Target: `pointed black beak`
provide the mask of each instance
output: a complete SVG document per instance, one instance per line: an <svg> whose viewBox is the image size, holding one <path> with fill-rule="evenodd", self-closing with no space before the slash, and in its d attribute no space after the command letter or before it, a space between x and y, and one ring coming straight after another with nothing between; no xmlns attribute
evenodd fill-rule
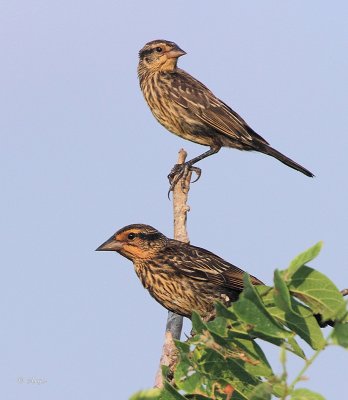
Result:
<svg viewBox="0 0 348 400"><path fill-rule="evenodd" d="M95 251L118 251L123 248L124 243L120 241L117 241L114 236L112 236L106 241L98 247Z"/></svg>

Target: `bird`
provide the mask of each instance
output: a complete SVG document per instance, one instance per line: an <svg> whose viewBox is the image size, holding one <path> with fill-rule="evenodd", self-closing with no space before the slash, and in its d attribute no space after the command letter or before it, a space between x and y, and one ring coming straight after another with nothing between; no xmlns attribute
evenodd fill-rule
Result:
<svg viewBox="0 0 348 400"><path fill-rule="evenodd" d="M133 262L135 271L142 284L149 292L152 297L166 309L184 317L191 318L193 309L205 320L209 321L215 317L215 302L218 300L227 306L237 300L243 289L243 279L244 271L211 252L196 246L169 238L151 226L143 224L133 224L126 226L119 230L95 250L98 251L115 251ZM249 276L253 285L263 285L262 281L251 275Z"/></svg>
<svg viewBox="0 0 348 400"><path fill-rule="evenodd" d="M223 146L248 151L257 151L275 158L291 168L301 172L309 177L314 177L313 173L275 149L261 136L252 129L243 118L217 97L201 82L177 66L178 58L187 53L173 42L165 40L155 40L147 43L139 52L138 75L141 91L153 115L167 130L184 139L209 147L209 150L183 164L176 164L168 176L170 184L169 193L182 177L182 183L190 170L197 174L197 181L201 174L201 169L193 165L199 161L218 152Z"/></svg>
<svg viewBox="0 0 348 400"><path fill-rule="evenodd" d="M169 238L150 225L142 224L131 224L120 229L96 249L96 251L114 251L133 262L134 268L137 275L144 287L156 301L169 311L190 319L194 310L207 322L215 318L215 302L219 301L227 306L238 299L244 288L243 278L246 271L232 264L215 254L203 248ZM323 320L321 314L313 314L320 327L334 326L336 321L332 320ZM249 274L251 283L256 286L265 285L261 280ZM348 295L348 288L341 291L343 297Z"/></svg>

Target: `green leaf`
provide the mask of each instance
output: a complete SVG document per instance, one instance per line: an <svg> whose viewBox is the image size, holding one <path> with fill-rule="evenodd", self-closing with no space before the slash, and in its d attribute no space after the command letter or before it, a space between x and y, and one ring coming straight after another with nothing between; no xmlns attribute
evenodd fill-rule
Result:
<svg viewBox="0 0 348 400"><path fill-rule="evenodd" d="M312 311L291 297L288 289L278 270L276 270L274 276L275 289L273 291L273 296L275 304L278 308L273 306L269 296L268 301L264 298L261 299L266 303L268 303L268 308L266 304L267 310L290 329L300 336L304 340L315 350L322 349L325 345L325 340L316 319L315 318Z"/></svg>
<svg viewBox="0 0 348 400"><path fill-rule="evenodd" d="M179 351L181 357L182 357L188 354L190 350L190 346L188 342L182 342L178 340L174 340L174 342L176 346Z"/></svg>
<svg viewBox="0 0 348 400"><path fill-rule="evenodd" d="M164 388L162 396L160 399L161 400L186 400L186 398L181 395L177 390L166 381L164 383Z"/></svg>
<svg viewBox="0 0 348 400"><path fill-rule="evenodd" d="M252 392L249 397L249 400L271 400L272 388L272 387L268 382L264 382L256 386Z"/></svg>
<svg viewBox="0 0 348 400"><path fill-rule="evenodd" d="M333 343L341 346L347 349L348 349L348 324L336 323L333 330L332 337Z"/></svg>
<svg viewBox="0 0 348 400"><path fill-rule="evenodd" d="M202 347L197 347L194 352L193 356L194 368L202 374L206 375L209 381L214 382L214 381L223 380L234 388L240 394L247 397L247 394L251 392L255 386L260 383L259 379L246 371L237 361L231 358L225 358L215 350Z"/></svg>
<svg viewBox="0 0 348 400"><path fill-rule="evenodd" d="M242 394L237 392L236 390L233 394L232 399L233 400L250 400ZM226 398L225 396L223 400L227 399ZM209 400L211 400L210 398Z"/></svg>
<svg viewBox="0 0 348 400"><path fill-rule="evenodd" d="M193 310L191 319L192 323L192 328L195 333L195 334L199 334L203 332L203 331L207 329L206 325L203 321L200 316L197 312L194 311Z"/></svg>
<svg viewBox="0 0 348 400"><path fill-rule="evenodd" d="M285 343L285 349L290 351L292 352L303 359L307 359L303 350L299 345L295 339L296 338L289 338L287 343Z"/></svg>
<svg viewBox="0 0 348 400"><path fill-rule="evenodd" d="M229 331L228 333L228 337L224 338L212 332L207 332L199 337L195 337L191 340L190 338L190 343L195 343L196 346L202 345L206 348L212 349L225 359L223 360L233 359L243 368L249 373L259 376L263 376L266 377L272 375L272 370L260 346L251 338L243 334L237 332Z"/></svg>
<svg viewBox="0 0 348 400"><path fill-rule="evenodd" d="M275 270L274 275L274 285L275 285L273 290L274 294L275 303L279 308L285 312L292 314L290 315L295 315L300 316L293 310L291 302L291 298L290 293L287 286L285 282L282 278L281 274L279 270Z"/></svg>
<svg viewBox="0 0 348 400"><path fill-rule="evenodd" d="M155 388L153 389L151 389L143 391L138 392L132 396L129 400L162 400L161 394L163 390Z"/></svg>
<svg viewBox="0 0 348 400"><path fill-rule="evenodd" d="M223 304L220 302L218 300L215 304L216 314L218 316L224 317L224 318L235 321L237 320L237 316L236 315L230 307L228 308Z"/></svg>
<svg viewBox="0 0 348 400"><path fill-rule="evenodd" d="M302 389L297 389L292 392L291 396L291 400L325 400L325 398L321 395L317 393L311 391L307 389L301 388Z"/></svg>
<svg viewBox="0 0 348 400"><path fill-rule="evenodd" d="M288 268L285 272L285 281L292 277L292 276L298 269L299 268L312 260L317 257L321 250L323 244L322 240L307 250L300 254L292 260Z"/></svg>
<svg viewBox="0 0 348 400"><path fill-rule="evenodd" d="M285 319L284 312L275 306L274 297L274 289L266 286L256 286L255 288L257 291L268 312L276 319L280 321L281 323L285 323ZM286 339L280 338L276 338L272 336L268 336L265 334L257 333L257 337L274 345L279 347L281 346L285 346L285 349L292 352L298 356L304 359L306 358L303 351L297 343L295 339L291 336ZM239 327L237 331L235 328L236 324L232 320L232 331L237 332L245 338L251 337L246 335L245 335ZM322 338L323 339L321 332L315 319L315 326ZM299 303L301 307L303 307L307 314L309 309Z"/></svg>
<svg viewBox="0 0 348 400"><path fill-rule="evenodd" d="M228 333L228 338L223 340L224 349L229 349L232 353L229 358L234 358L246 371L253 375L257 376L270 377L273 373L272 369L263 351L259 345L255 341L250 338L246 338L232 331ZM229 353L225 353L225 357L229 357Z"/></svg>
<svg viewBox="0 0 348 400"><path fill-rule="evenodd" d="M289 289L291 293L310 307L314 314L321 314L323 321L330 320L330 319L335 320L342 318L345 314L346 310L346 305L343 296L337 288L328 277L318 271L306 266L301 266L293 275L289 283Z"/></svg>
<svg viewBox="0 0 348 400"><path fill-rule="evenodd" d="M244 289L238 301L232 304L232 309L241 320L250 325L250 328L253 332L276 338L286 338L291 336L291 333L284 329L269 313L266 309L253 285L251 284L249 274L244 274Z"/></svg>
<svg viewBox="0 0 348 400"><path fill-rule="evenodd" d="M236 332L240 332L242 334L246 334L244 335L249 336L248 331L250 330L247 324L243 323L243 321L239 320L237 315L233 312L233 304L232 306L228 308L220 302L216 302L215 307L216 309L216 313L217 317L221 317L225 319L227 323L226 322L226 327L229 331L231 329Z"/></svg>
<svg viewBox="0 0 348 400"><path fill-rule="evenodd" d="M228 320L227 319L220 316L216 316L213 321L208 322L206 326L209 331L214 333L222 337L226 337L228 329L227 328L228 324Z"/></svg>
<svg viewBox="0 0 348 400"><path fill-rule="evenodd" d="M179 389L183 390L188 393L195 393L199 391L204 391L205 377L191 366L189 362L179 362L175 370L174 376L176 384Z"/></svg>

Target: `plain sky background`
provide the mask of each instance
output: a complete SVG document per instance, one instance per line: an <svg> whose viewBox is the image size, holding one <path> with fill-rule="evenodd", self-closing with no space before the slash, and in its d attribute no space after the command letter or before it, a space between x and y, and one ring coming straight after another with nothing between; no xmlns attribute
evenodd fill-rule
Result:
<svg viewBox="0 0 348 400"><path fill-rule="evenodd" d="M325 241L322 253L311 265L329 276L340 288L348 287L347 207L348 141L347 137L348 5L347 1L193 1L84 1L11 0L0 3L0 87L1 269L0 292L1 331L0 358L0 398L5 400L126 399L137 390L151 387L158 364L167 313L141 286L129 261L116 254L93 252L113 232L130 223L147 223L172 236L172 204L167 199L168 182L166 177L177 157L177 151L183 146L192 158L207 149L170 134L155 121L142 98L136 72L138 51L148 41L160 38L174 41L188 54L180 59L180 66L198 78L246 119L250 125L276 148L311 170L317 178L311 179L264 155L226 149L199 164L202 169L202 179L191 186L188 226L191 243L208 249L271 284L274 268L285 268L294 256L320 240ZM328 348L308 372L309 381L304 384L331 399L342 398L347 379L347 354L343 349ZM302 362L290 356L292 374L300 369ZM281 372L276 351L270 355L275 371ZM44 380L43 384L28 383L32 378Z"/></svg>

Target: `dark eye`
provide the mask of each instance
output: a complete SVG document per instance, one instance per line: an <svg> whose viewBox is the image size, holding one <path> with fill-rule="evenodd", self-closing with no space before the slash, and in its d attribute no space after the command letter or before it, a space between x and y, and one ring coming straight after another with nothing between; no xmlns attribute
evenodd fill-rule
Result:
<svg viewBox="0 0 348 400"><path fill-rule="evenodd" d="M161 47L157 47L156 50L156 52L160 52L158 53L162 52L162 48Z"/></svg>
<svg viewBox="0 0 348 400"><path fill-rule="evenodd" d="M128 235L128 239L132 240L136 237L135 233L129 233Z"/></svg>

